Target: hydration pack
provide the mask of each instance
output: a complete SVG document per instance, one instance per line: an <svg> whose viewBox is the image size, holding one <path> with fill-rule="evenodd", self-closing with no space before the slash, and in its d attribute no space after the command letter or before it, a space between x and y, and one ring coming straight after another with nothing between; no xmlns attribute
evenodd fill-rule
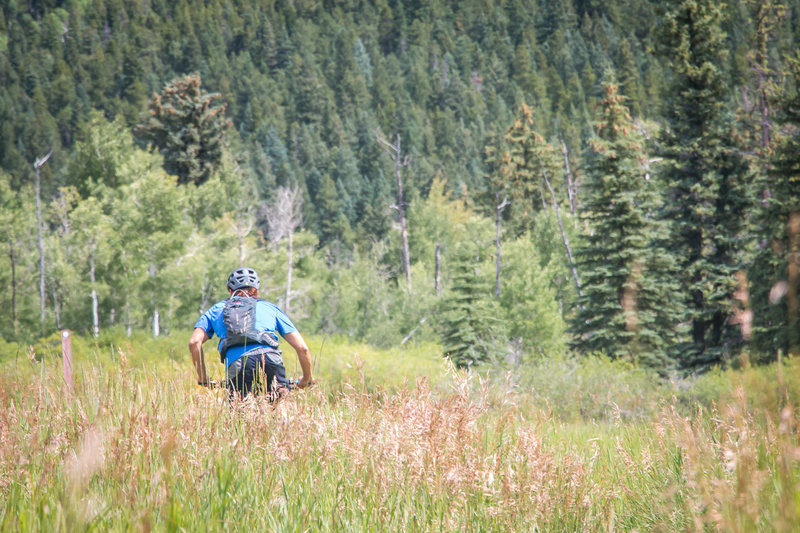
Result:
<svg viewBox="0 0 800 533"><path fill-rule="evenodd" d="M223 322L226 327L227 332L219 347L221 360L224 364L226 351L231 347L246 345L264 345L276 350L278 346L278 341L272 333L256 329L256 306L258 299L246 296L233 296L227 300L223 312Z"/></svg>

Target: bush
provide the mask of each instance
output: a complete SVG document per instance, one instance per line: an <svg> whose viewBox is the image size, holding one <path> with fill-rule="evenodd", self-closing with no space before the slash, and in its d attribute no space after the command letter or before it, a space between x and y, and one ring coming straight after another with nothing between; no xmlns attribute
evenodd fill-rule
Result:
<svg viewBox="0 0 800 533"><path fill-rule="evenodd" d="M568 420L575 419L611 421L615 418L632 419L643 419L655 412L661 399L670 399L671 391L659 379L655 373L620 360L613 361L604 356L593 355L584 357L567 356L561 357L541 358L517 369L518 375L517 387L524 393L528 393L535 407L548 409L554 417Z"/></svg>

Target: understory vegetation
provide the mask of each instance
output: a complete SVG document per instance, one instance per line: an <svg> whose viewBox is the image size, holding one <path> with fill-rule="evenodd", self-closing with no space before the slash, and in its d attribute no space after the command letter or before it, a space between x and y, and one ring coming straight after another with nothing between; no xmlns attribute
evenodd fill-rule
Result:
<svg viewBox="0 0 800 533"><path fill-rule="evenodd" d="M667 382L619 361L602 358L544 359L519 373L469 373L442 362L436 350L381 351L332 339L310 339L319 372L318 386L291 394L272 405L262 398L230 406L223 391L196 387L187 357L172 357L170 340L90 350L76 362L74 392L65 387L60 360L41 346L13 364L4 364L0 385L0 530L69 531L90 529L339 531L344 530L682 531L707 529L731 531L796 531L800 462L798 401L800 366L796 359L744 370L708 373L692 379Z"/></svg>

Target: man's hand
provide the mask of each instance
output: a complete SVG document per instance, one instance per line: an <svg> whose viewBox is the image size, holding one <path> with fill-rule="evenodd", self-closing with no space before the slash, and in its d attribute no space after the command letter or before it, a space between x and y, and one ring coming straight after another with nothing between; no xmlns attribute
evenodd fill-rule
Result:
<svg viewBox="0 0 800 533"><path fill-rule="evenodd" d="M312 381L304 376L297 382L297 387L302 389L307 387L313 384L313 381Z"/></svg>

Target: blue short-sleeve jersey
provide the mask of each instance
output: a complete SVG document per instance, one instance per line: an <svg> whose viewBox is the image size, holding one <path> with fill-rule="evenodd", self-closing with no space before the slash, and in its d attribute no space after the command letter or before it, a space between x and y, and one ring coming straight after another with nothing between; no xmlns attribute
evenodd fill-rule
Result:
<svg viewBox="0 0 800 533"><path fill-rule="evenodd" d="M283 311L272 303L259 299L256 304L256 322L255 327L260 331L266 331L284 336L289 333L296 332L297 328ZM223 320L223 312L227 299L217 303L209 309L199 318L194 327L201 328L212 338L216 335L220 340L219 346L226 335L227 330ZM251 350L265 346L258 344L231 347L226 351L225 361L226 367Z"/></svg>

